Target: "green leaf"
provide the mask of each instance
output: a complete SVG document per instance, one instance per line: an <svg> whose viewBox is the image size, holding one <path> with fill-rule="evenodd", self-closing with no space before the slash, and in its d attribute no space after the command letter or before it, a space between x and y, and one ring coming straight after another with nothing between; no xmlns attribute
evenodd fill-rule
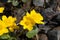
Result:
<svg viewBox="0 0 60 40"><path fill-rule="evenodd" d="M16 1L13 0L12 3L13 6L17 6L19 3L20 2Z"/></svg>
<svg viewBox="0 0 60 40"><path fill-rule="evenodd" d="M35 29L31 31L27 32L26 36L29 38L31 38L35 36L38 32L38 28Z"/></svg>
<svg viewBox="0 0 60 40"><path fill-rule="evenodd" d="M27 2L29 1L27 0L22 0L22 2L26 3Z"/></svg>
<svg viewBox="0 0 60 40"><path fill-rule="evenodd" d="M11 0L6 1L9 3L13 1Z"/></svg>
<svg viewBox="0 0 60 40"><path fill-rule="evenodd" d="M7 40L17 40L15 37L11 37Z"/></svg>
<svg viewBox="0 0 60 40"><path fill-rule="evenodd" d="M1 36L0 35L0 39L6 39L10 38L10 35L6 34L5 34Z"/></svg>

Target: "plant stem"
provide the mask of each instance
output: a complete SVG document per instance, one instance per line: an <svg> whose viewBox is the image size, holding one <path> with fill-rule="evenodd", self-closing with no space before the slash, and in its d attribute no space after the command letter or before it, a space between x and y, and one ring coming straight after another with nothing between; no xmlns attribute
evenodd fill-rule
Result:
<svg viewBox="0 0 60 40"><path fill-rule="evenodd" d="M36 39L39 40L39 37L37 33L36 35Z"/></svg>

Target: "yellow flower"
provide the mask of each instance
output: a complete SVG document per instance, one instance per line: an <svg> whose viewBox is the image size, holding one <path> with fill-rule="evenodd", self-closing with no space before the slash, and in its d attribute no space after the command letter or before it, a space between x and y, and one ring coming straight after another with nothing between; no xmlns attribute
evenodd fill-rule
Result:
<svg viewBox="0 0 60 40"><path fill-rule="evenodd" d="M20 25L24 25L23 26L24 29L28 29L30 32L33 28L33 27L35 24L33 20L28 17L30 16L26 17L28 16L24 16L23 19L22 21L21 19Z"/></svg>
<svg viewBox="0 0 60 40"><path fill-rule="evenodd" d="M39 13L37 13L34 9L29 13L31 14L27 13L27 16L30 16L35 22L35 23L39 24L43 24L45 23L41 20L43 20L43 16Z"/></svg>
<svg viewBox="0 0 60 40"><path fill-rule="evenodd" d="M15 24L16 18L12 18L14 17L10 16L7 18L4 14L2 17L2 21L8 26L12 26L13 24L14 22Z"/></svg>
<svg viewBox="0 0 60 40"><path fill-rule="evenodd" d="M24 29L28 29L30 32L33 28L33 27L36 23L39 24L43 24L45 23L41 20L43 20L43 16L39 13L38 13L34 10L32 10L29 15L28 11L26 14L23 18L24 19L20 21L20 25L22 25Z"/></svg>
<svg viewBox="0 0 60 40"><path fill-rule="evenodd" d="M4 14L2 17L2 21L6 24L10 31L13 32L14 30L19 28L16 24L15 22L16 20L17 19L11 16L10 16L7 18Z"/></svg>
<svg viewBox="0 0 60 40"><path fill-rule="evenodd" d="M8 33L9 32L6 25L5 24L1 19L0 22L0 36L4 34L4 33Z"/></svg>
<svg viewBox="0 0 60 40"><path fill-rule="evenodd" d="M3 13L4 9L4 7L0 7L0 13Z"/></svg>

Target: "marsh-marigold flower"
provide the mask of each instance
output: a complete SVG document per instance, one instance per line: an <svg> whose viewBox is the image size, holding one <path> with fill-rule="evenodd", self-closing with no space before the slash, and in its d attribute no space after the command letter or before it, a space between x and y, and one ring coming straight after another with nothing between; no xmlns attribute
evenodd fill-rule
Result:
<svg viewBox="0 0 60 40"><path fill-rule="evenodd" d="M36 23L39 24L43 24L45 23L41 20L43 20L43 16L39 13L38 13L34 10L33 10L29 13L27 12L25 16L24 15L23 20L20 21L20 25L24 25L23 26L24 29L28 29L30 32L33 28L33 27Z"/></svg>
<svg viewBox="0 0 60 40"><path fill-rule="evenodd" d="M0 13L4 13L3 12L5 8L4 7L0 7Z"/></svg>
<svg viewBox="0 0 60 40"><path fill-rule="evenodd" d="M18 27L15 22L16 20L16 18L11 16L7 17L4 15L2 17L2 21L6 24L10 31L13 32L15 30L13 29L18 29Z"/></svg>

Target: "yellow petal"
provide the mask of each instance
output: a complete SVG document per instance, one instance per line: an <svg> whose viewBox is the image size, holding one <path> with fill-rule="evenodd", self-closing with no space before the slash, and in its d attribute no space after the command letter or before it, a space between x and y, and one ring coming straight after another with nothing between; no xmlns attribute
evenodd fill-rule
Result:
<svg viewBox="0 0 60 40"><path fill-rule="evenodd" d="M30 14L31 18L38 24L43 20L43 16L39 13L38 13L34 10L32 10Z"/></svg>
<svg viewBox="0 0 60 40"><path fill-rule="evenodd" d="M9 29L12 33L14 30L13 28L9 28Z"/></svg>
<svg viewBox="0 0 60 40"><path fill-rule="evenodd" d="M27 29L29 31L33 30L33 26L29 25L31 26L27 26L25 25L24 24L23 29Z"/></svg>
<svg viewBox="0 0 60 40"><path fill-rule="evenodd" d="M0 32L0 36L4 34L1 30Z"/></svg>
<svg viewBox="0 0 60 40"><path fill-rule="evenodd" d="M0 22L0 26L6 28L7 26L1 19Z"/></svg>
<svg viewBox="0 0 60 40"><path fill-rule="evenodd" d="M8 29L4 28L0 30L0 36L4 34L9 32Z"/></svg>
<svg viewBox="0 0 60 40"><path fill-rule="evenodd" d="M8 33L9 32L7 28L4 28L3 31L4 33Z"/></svg>
<svg viewBox="0 0 60 40"><path fill-rule="evenodd" d="M20 23L20 25L24 25L24 20L21 20Z"/></svg>
<svg viewBox="0 0 60 40"><path fill-rule="evenodd" d="M0 13L3 13L4 9L4 7L0 7Z"/></svg>
<svg viewBox="0 0 60 40"><path fill-rule="evenodd" d="M26 14L26 16L29 16L30 15L28 11Z"/></svg>
<svg viewBox="0 0 60 40"><path fill-rule="evenodd" d="M34 21L36 17L37 20L43 20L43 16L39 13L35 13L37 12L33 13L35 12L31 12L31 17L34 18Z"/></svg>
<svg viewBox="0 0 60 40"><path fill-rule="evenodd" d="M9 16L8 19L9 20L12 22L16 21L15 20L15 18L14 20L12 16Z"/></svg>
<svg viewBox="0 0 60 40"><path fill-rule="evenodd" d="M31 14L35 14L37 12L33 9L30 13Z"/></svg>
<svg viewBox="0 0 60 40"><path fill-rule="evenodd" d="M19 26L16 25L16 23L13 23L13 25L9 27L15 29L19 29Z"/></svg>
<svg viewBox="0 0 60 40"><path fill-rule="evenodd" d="M38 24L45 24L45 22L39 21Z"/></svg>
<svg viewBox="0 0 60 40"><path fill-rule="evenodd" d="M4 21L8 19L7 18L4 14L2 17L3 22Z"/></svg>
<svg viewBox="0 0 60 40"><path fill-rule="evenodd" d="M29 31L33 30L33 26L29 26L31 27L27 28Z"/></svg>

